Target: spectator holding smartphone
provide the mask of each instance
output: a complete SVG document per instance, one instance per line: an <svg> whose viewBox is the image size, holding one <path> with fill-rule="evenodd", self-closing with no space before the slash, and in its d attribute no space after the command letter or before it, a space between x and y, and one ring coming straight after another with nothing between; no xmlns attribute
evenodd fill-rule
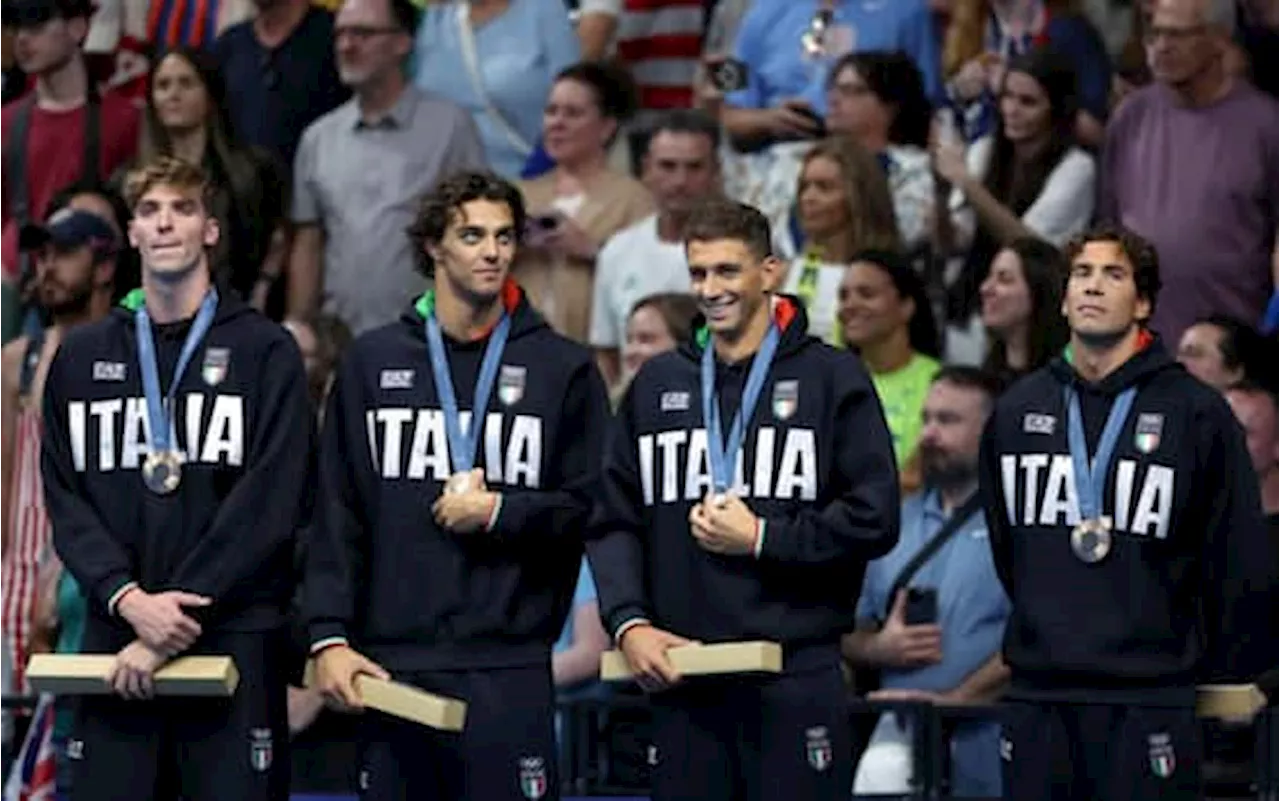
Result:
<svg viewBox="0 0 1280 801"><path fill-rule="evenodd" d="M933 97L940 93L937 44L928 8L924 0L905 0L874 4L841 0L758 0L745 15L736 39L733 56L748 65L747 86L728 95L721 120L740 150L763 143L819 137L823 134L821 121L826 113L826 81L833 64L850 52L872 50L904 50L916 62Z"/></svg>
<svg viewBox="0 0 1280 801"><path fill-rule="evenodd" d="M843 639L844 658L858 667L879 668L883 689L868 696L872 700L921 700L952 704L984 702L997 696L1008 675L998 652L1010 606L995 573L976 490L979 444L982 431L1000 388L996 377L971 367L945 367L935 376L923 408L919 452L924 488L903 501L901 538L892 552L869 564L858 605L859 629ZM952 742L952 795L956 797L990 797L1000 795L999 726L981 722L957 726ZM892 714L883 715L857 770L854 793L907 793L910 787L909 723Z"/></svg>

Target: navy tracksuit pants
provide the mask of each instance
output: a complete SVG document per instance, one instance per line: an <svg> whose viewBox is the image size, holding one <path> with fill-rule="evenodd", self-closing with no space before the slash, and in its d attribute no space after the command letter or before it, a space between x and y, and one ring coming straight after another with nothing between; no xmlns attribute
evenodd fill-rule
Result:
<svg viewBox="0 0 1280 801"><path fill-rule="evenodd" d="M789 664L787 673L765 677L728 676L687 679L678 687L650 696L653 713L653 801L828 801L848 801L852 780L851 730L837 654L833 651L808 664Z"/></svg>
<svg viewBox="0 0 1280 801"><path fill-rule="evenodd" d="M66 761L72 777L71 801L225 801L288 801L290 769L286 690L291 668L288 631L280 629L266 632L213 632L204 635L189 653L233 656L241 679L235 693L230 698L164 697L145 701L127 700L114 696L83 696L76 700L76 719L66 745ZM104 625L89 619L82 647L83 653L111 653L119 650L133 637L118 626Z"/></svg>
<svg viewBox="0 0 1280 801"><path fill-rule="evenodd" d="M1200 798L1201 751L1198 721L1193 708L1166 708L1094 704L1012 702L1001 742L1005 798L1016 801L1193 801Z"/></svg>
<svg viewBox="0 0 1280 801"><path fill-rule="evenodd" d="M558 799L560 794L554 724L554 694L549 662L535 666L463 671L443 671L395 675L396 679L435 693L467 702L467 718L462 732L444 732L372 712L364 714L362 722L360 788L362 801L402 801L406 799L449 799L453 801L504 801L508 799Z"/></svg>

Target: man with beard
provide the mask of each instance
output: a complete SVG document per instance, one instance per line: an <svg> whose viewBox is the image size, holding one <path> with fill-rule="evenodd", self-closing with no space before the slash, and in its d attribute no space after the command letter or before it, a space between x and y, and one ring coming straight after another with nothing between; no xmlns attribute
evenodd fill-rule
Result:
<svg viewBox="0 0 1280 801"><path fill-rule="evenodd" d="M405 298L419 296L430 282L415 269L417 258L403 232L411 224L418 200L433 191L440 181L460 171L482 167L486 161L476 125L469 112L435 94L419 90L406 81L405 64L413 50L419 10L410 0L344 0L335 18L333 40L339 77L354 96L310 125L303 134L294 159L291 219L295 226L288 271L288 319L311 320L320 310L337 315L357 336L394 321Z"/></svg>
<svg viewBox="0 0 1280 801"><path fill-rule="evenodd" d="M82 51L94 5L86 0L5 0L2 13L6 27L13 28L16 60L26 74L35 78L34 90L21 99L4 106L0 127L4 145L3 164L6 174L3 220L3 274L8 281L31 275L20 267L18 235L20 228L30 221L44 219L59 188L82 178L108 176L135 154L138 138L139 113L132 101L113 92L99 93L88 72Z"/></svg>
<svg viewBox="0 0 1280 801"><path fill-rule="evenodd" d="M923 490L903 500L900 538L894 550L869 565L859 601L859 629L843 638L844 657L857 666L880 669L882 691L868 695L873 700L925 700L950 704L986 702L1000 693L1008 674L998 652L1010 606L996 576L978 496L978 457L981 434L1000 388L995 378L973 367L948 366L937 372L924 402L918 453L924 481ZM952 741L952 792L958 797L1000 795L999 728L994 722L959 725ZM911 733L898 715L883 715L858 768L855 793L909 793Z"/></svg>
<svg viewBox="0 0 1280 801"><path fill-rule="evenodd" d="M49 548L51 531L45 511L40 472L41 428L41 401L47 370L68 329L103 318L109 312L121 239L115 227L99 214L69 205L54 212L43 226L29 225L21 231L21 247L34 258L34 296L51 323L33 336L20 337L3 348L0 418L3 428L3 486L7 490L3 532L4 558L2 571L4 645L13 660L16 690L21 690L35 606L40 565Z"/></svg>

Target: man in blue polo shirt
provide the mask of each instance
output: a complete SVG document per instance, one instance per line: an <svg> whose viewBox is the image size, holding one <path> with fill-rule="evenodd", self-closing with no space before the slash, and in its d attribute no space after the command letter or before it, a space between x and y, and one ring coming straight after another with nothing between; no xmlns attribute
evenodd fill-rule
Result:
<svg viewBox="0 0 1280 801"><path fill-rule="evenodd" d="M992 700L1002 688L1008 674L999 653L1010 605L994 571L984 517L976 499L979 441L999 388L995 378L970 367L944 367L933 381L923 407L923 429L917 446L925 488L903 501L900 540L892 552L869 564L859 603L859 630L844 638L844 656L856 665L880 669L882 690L867 696L873 700L926 700L948 704L978 703ZM952 740L952 797L997 797L1001 794L998 725L994 723L960 724ZM857 769L856 793L906 793L911 780L908 720L896 714L884 714ZM935 539L940 543L926 559L921 556Z"/></svg>

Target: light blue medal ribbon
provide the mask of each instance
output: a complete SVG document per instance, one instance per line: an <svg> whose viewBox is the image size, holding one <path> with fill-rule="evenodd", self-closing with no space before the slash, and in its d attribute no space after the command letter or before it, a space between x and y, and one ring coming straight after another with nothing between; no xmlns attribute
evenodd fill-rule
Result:
<svg viewBox="0 0 1280 801"><path fill-rule="evenodd" d="M210 288L199 309L183 344L167 394L161 394L151 319L143 303L135 312L138 357L149 422L149 452L164 457L173 451L171 412L173 408L173 401L191 358L212 325L218 303L218 294L216 288Z"/></svg>
<svg viewBox="0 0 1280 801"><path fill-rule="evenodd" d="M1078 393L1070 386L1063 390L1067 407L1068 445L1071 457L1078 505L1081 521L1072 534L1072 545L1078 557L1087 562L1098 562L1110 551L1110 526L1102 516L1106 479L1115 449L1137 394L1137 387L1130 387L1117 396L1110 409L1092 463L1089 458Z"/></svg>
<svg viewBox="0 0 1280 801"><path fill-rule="evenodd" d="M701 381L704 428L706 432L708 455L714 490L717 495L724 495L731 487L737 456L743 441L746 427L752 418L779 343L780 335L777 326L771 322L760 348L755 355L744 388L740 407L732 421L727 443L723 437L719 402L715 387L715 358L713 345L709 340L704 349L701 364Z"/></svg>
<svg viewBox="0 0 1280 801"><path fill-rule="evenodd" d="M475 466L479 437L505 345L510 331L510 317L505 311L491 334L485 350L475 388L469 425L463 430L441 329L433 307L425 315L424 326L433 376L444 418L452 469L455 474L470 472Z"/></svg>

